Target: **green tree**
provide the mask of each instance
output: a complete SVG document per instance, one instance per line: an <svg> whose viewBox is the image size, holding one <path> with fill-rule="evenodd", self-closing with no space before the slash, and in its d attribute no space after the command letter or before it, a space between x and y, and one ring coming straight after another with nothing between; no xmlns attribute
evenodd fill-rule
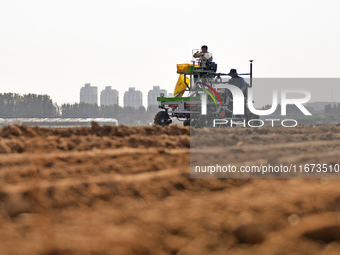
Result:
<svg viewBox="0 0 340 255"><path fill-rule="evenodd" d="M25 118L34 117L42 118L53 117L57 117L59 114L57 105L52 102L51 98L47 95L40 95L32 94L22 95L14 93L7 93L3 94L0 94L0 117L11 118L27 117Z"/></svg>

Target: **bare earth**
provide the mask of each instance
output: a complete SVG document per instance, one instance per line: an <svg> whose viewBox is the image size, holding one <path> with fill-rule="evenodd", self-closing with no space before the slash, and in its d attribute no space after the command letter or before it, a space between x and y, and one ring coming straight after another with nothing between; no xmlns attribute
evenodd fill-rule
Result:
<svg viewBox="0 0 340 255"><path fill-rule="evenodd" d="M199 254L340 254L340 182L337 178L291 179L190 179L190 135L206 138L209 147L209 130L175 126L165 127L100 127L94 123L91 127L57 129L17 126L4 127L0 132L0 254ZM229 128L220 130L220 144L228 144L226 153L228 161L234 164L268 162L287 163L293 160L300 163L317 163L321 160L330 164L340 164L340 127L333 125L307 126L300 125L295 128L270 127L256 128Z"/></svg>

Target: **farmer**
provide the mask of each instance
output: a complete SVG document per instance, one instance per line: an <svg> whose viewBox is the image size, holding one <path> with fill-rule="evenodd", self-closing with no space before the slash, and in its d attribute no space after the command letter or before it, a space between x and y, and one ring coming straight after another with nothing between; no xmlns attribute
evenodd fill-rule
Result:
<svg viewBox="0 0 340 255"><path fill-rule="evenodd" d="M236 69L231 69L228 75L232 77L228 82L228 83L236 86L241 89L244 95L246 96L247 94L247 87L248 85L243 78L239 76Z"/></svg>

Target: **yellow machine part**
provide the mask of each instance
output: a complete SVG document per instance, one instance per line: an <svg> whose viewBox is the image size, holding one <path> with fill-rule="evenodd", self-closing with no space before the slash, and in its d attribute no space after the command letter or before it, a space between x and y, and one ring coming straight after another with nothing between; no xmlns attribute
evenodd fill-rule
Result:
<svg viewBox="0 0 340 255"><path fill-rule="evenodd" d="M177 82L174 92L174 96L175 96L179 93L178 97L181 97L184 93L184 90L188 87L185 84L184 80L184 76L185 75L181 74L180 75ZM189 86L190 80L190 79L186 77L186 82ZM179 92L183 91L182 93Z"/></svg>
<svg viewBox="0 0 340 255"><path fill-rule="evenodd" d="M189 68L191 65L191 67L194 65L190 64L177 64L177 71L178 73L185 72L189 72ZM199 66L200 65L195 65L195 68L198 68Z"/></svg>
<svg viewBox="0 0 340 255"><path fill-rule="evenodd" d="M189 72L189 68L190 64L177 64L177 72Z"/></svg>

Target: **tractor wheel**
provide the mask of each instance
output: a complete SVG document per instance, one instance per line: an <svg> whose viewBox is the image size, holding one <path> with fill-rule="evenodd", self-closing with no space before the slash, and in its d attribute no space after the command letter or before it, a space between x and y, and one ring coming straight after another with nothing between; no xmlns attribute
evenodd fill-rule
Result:
<svg viewBox="0 0 340 255"><path fill-rule="evenodd" d="M161 111L157 113L154 119L154 124L162 126L166 126L172 123L172 122L167 112L163 111Z"/></svg>
<svg viewBox="0 0 340 255"><path fill-rule="evenodd" d="M183 122L183 126L190 126L190 120L186 120L184 121Z"/></svg>
<svg viewBox="0 0 340 255"><path fill-rule="evenodd" d="M209 115L202 115L199 117L197 123L198 121L198 126L201 127L212 127L213 125L213 116L208 114Z"/></svg>
<svg viewBox="0 0 340 255"><path fill-rule="evenodd" d="M192 120L192 121L190 125L191 126L197 128L198 126L199 128L197 119L196 119Z"/></svg>

